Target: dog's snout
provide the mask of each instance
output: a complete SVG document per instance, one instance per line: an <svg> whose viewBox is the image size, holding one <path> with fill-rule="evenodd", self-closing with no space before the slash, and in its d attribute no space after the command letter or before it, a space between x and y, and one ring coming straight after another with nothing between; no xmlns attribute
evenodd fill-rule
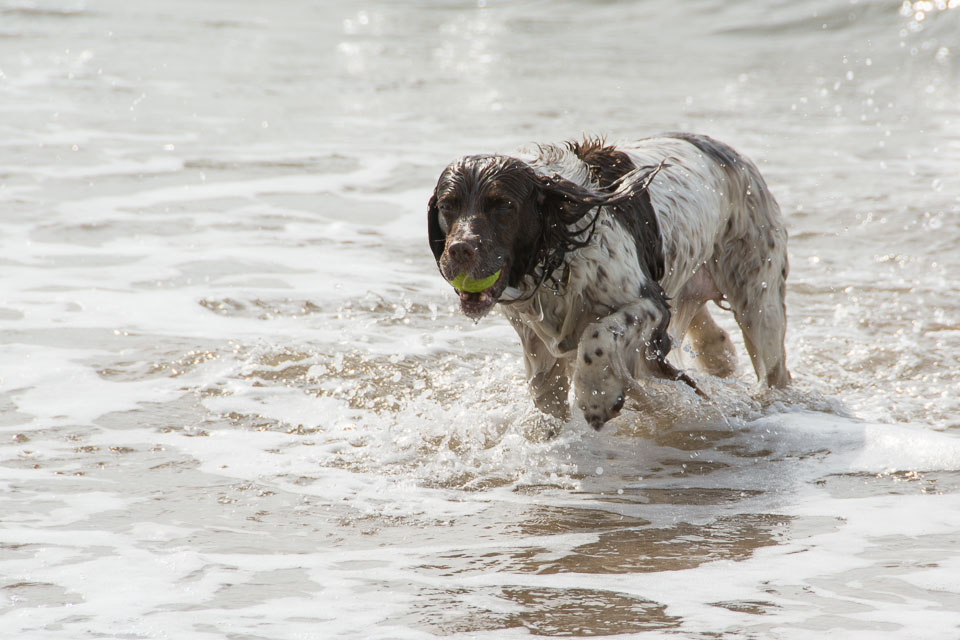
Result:
<svg viewBox="0 0 960 640"><path fill-rule="evenodd" d="M460 264L466 264L471 262L477 254L477 247L475 243L468 240L457 240L448 246L447 251L451 258L456 262Z"/></svg>

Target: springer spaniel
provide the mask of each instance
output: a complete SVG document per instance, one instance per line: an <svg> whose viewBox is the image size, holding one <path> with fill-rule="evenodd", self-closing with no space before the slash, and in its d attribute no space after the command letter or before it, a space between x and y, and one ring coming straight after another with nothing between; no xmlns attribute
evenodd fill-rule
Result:
<svg viewBox="0 0 960 640"><path fill-rule="evenodd" d="M543 412L562 418L569 416L568 398L572 376L576 402L590 425L597 429L621 411L627 393L641 391L636 378L647 376L683 381L699 393L695 382L665 359L672 345L687 337L702 369L710 375L730 376L737 365L729 336L711 317L704 303L727 303L734 313L758 379L773 387L787 386L791 377L785 365L785 282L788 272L785 229L779 207L755 165L726 145L703 135L671 133L635 142L609 145L597 138L557 145L537 145L513 155L476 155L459 158L444 169L430 199L428 217L429 242L442 276L457 288L462 312L477 321L498 302L522 341L527 375L535 404Z"/></svg>

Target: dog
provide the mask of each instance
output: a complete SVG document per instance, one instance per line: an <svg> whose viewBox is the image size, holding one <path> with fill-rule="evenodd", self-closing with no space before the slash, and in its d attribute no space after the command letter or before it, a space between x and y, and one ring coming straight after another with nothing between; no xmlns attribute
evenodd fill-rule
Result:
<svg viewBox="0 0 960 640"><path fill-rule="evenodd" d="M511 155L469 155L454 161L443 170L428 204L428 240L441 274L449 283L465 275L487 288L458 288L461 312L478 321L498 303L522 342L526 374L535 405L546 414L568 419L570 387L587 422L597 430L622 410L627 394L642 391L638 380L649 377L683 382L702 395L693 379L666 361L672 345L687 338L702 371L722 378L736 373L736 356L728 334L715 323L704 303L711 301L734 313L759 382L782 388L790 383L784 344L786 327L787 234L779 207L755 164L728 146L703 134L669 133L633 142L608 144L601 138L531 146Z"/></svg>

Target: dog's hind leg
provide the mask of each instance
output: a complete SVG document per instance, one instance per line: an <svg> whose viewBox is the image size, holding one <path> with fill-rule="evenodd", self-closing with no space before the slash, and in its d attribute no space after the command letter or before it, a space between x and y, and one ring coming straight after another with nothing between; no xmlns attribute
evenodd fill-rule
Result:
<svg viewBox="0 0 960 640"><path fill-rule="evenodd" d="M744 341L759 380L772 387L785 387L790 383L791 377L787 369L784 343L786 324L785 311L782 305L770 300L752 307L737 315L737 319L743 333Z"/></svg>
<svg viewBox="0 0 960 640"><path fill-rule="evenodd" d="M787 368L784 342L786 327L785 293L788 271L787 248L787 234L779 207L759 172L752 163L742 158L726 167L731 211L725 232L717 246L712 269L713 279L730 304L744 337L744 341L759 381L773 387L784 387L791 381Z"/></svg>
<svg viewBox="0 0 960 640"><path fill-rule="evenodd" d="M709 301L719 302L724 298L706 264L703 264L683 286L673 303L673 311L669 328L677 343L685 341L692 350L701 370L710 375L721 377L727 377L735 374L737 358L728 334L715 323L705 305Z"/></svg>
<svg viewBox="0 0 960 640"><path fill-rule="evenodd" d="M785 297L787 268L786 254L774 252L762 259L745 260L739 264L736 271L739 276L733 286L725 286L724 291L743 334L744 342L759 381L773 387L783 387L789 384L791 377L786 367L785 341L786 321Z"/></svg>
<svg viewBox="0 0 960 640"><path fill-rule="evenodd" d="M697 361L703 371L710 375L720 377L729 377L735 374L737 365L736 351L728 333L716 323L705 305L697 311L688 327L686 338L696 355Z"/></svg>

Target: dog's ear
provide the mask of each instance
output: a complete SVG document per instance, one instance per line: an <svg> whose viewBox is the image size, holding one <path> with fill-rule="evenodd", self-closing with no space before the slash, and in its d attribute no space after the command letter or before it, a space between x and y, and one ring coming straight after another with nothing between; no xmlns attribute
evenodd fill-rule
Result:
<svg viewBox="0 0 960 640"><path fill-rule="evenodd" d="M558 176L538 176L536 192L540 232L540 236L530 261L524 268L523 274L533 274L537 269L541 269L542 278L552 277L553 272L562 265L565 253L589 246L599 215L599 208L611 201L609 196L575 184Z"/></svg>
<svg viewBox="0 0 960 640"><path fill-rule="evenodd" d="M430 247L433 253L438 266L444 250L446 241L445 235L440 226L436 192L434 192L429 199L428 208L428 238Z"/></svg>
<svg viewBox="0 0 960 640"><path fill-rule="evenodd" d="M646 190L653 179L666 164L662 162L657 167L644 167L631 171L600 191L580 186L558 176L539 176L540 198L541 211L546 221L557 221L569 225L580 221L591 209L602 206L614 207L628 202Z"/></svg>
<svg viewBox="0 0 960 640"><path fill-rule="evenodd" d="M581 221L591 209L604 205L610 197L577 185L558 176L538 176L539 185L538 202L543 221L546 225L554 225L567 226Z"/></svg>

